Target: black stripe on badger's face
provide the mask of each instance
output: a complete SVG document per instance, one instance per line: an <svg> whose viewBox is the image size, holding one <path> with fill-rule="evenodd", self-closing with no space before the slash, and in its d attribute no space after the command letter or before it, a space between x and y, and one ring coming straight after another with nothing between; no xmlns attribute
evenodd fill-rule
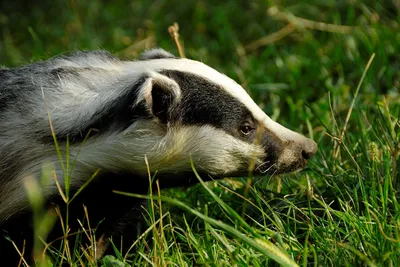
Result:
<svg viewBox="0 0 400 267"><path fill-rule="evenodd" d="M222 130L236 138L251 144L260 143L265 153L263 159L259 163L259 168L255 171L264 172L271 170L276 171L272 166L277 160L283 146L282 141L272 132L267 129L264 129L261 123L257 121L249 110L244 104L224 90L221 86L194 74L178 71L173 71L167 70L160 73L177 82L182 92L180 104L171 114L170 123L178 122L184 125L211 125L216 128ZM261 131L261 135L258 134L258 127L262 127ZM241 175L246 175L247 167Z"/></svg>
<svg viewBox="0 0 400 267"><path fill-rule="evenodd" d="M248 133L244 131L257 128L257 124L250 111L238 100L234 98L225 91L218 85L204 79L194 74L186 73L178 71L162 71L161 73L174 80L178 83L182 92L181 100L180 104L172 115L171 122L179 120L184 125L202 125L207 124L223 130L236 137L246 140L251 139Z"/></svg>

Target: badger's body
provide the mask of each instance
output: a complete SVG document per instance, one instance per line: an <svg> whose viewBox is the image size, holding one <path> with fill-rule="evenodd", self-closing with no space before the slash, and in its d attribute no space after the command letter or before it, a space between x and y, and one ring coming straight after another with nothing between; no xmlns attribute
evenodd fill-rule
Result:
<svg viewBox="0 0 400 267"><path fill-rule="evenodd" d="M289 130L272 121L253 101L243 89L232 80L200 62L176 58L163 50L157 49L145 53L139 61L122 61L103 51L81 52L13 69L0 69L0 229L19 241L33 237L16 227L29 224L23 216L29 216L30 207L24 184L27 176L39 179L44 163L53 164L58 183L64 189L66 172L70 178L71 195L86 183L98 169L98 177L81 192L74 204L81 210L82 203L88 206L89 216L98 221L90 223L95 226L102 218L106 236L121 234L123 226L136 226L130 215L123 215L131 209L138 216L140 201L113 194L112 190L130 191L136 193L147 193L149 188L146 158L152 173L156 173L162 187L187 185L197 181L192 174L191 159L196 169L205 177L245 176L254 161L254 174L291 172L304 167L306 160L314 154L317 148L315 142ZM59 190L54 181L42 186L41 190L48 202L60 204ZM2 239L0 243L0 255L5 251L4 246L9 242ZM62 159L58 155L53 138L54 132ZM107 211L115 212L112 216L103 218ZM108 229L121 229L113 232Z"/></svg>

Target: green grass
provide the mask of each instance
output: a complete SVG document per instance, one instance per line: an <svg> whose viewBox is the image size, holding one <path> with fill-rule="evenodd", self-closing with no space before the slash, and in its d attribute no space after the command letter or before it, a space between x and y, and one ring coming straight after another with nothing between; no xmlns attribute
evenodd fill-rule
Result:
<svg viewBox="0 0 400 267"><path fill-rule="evenodd" d="M313 138L319 145L319 153L310 161L307 169L296 174L273 177L254 178L247 192L247 178L216 181L198 185L185 190L176 189L163 192L161 197L153 200L149 213L153 242L148 244L145 237L135 244L135 253L126 258L118 253L107 257L100 263L107 267L124 263L135 266L196 266L200 265L221 266L275 266L277 262L288 265L315 266L400 266L400 121L400 7L395 5L396 1L277 1L226 1L223 5L213 1L179 1L175 0L143 1L106 1L66 1L56 0L37 4L29 9L18 1L0 3L0 65L17 66L34 60L45 59L62 52L80 49L106 49L121 57L132 59L145 49L155 46L160 46L177 54L177 48L166 30L175 20L180 26L180 34L187 57L203 61L237 80L272 118L284 125ZM351 28L319 24L315 21L338 25L347 25ZM259 46L261 37L267 44Z"/></svg>

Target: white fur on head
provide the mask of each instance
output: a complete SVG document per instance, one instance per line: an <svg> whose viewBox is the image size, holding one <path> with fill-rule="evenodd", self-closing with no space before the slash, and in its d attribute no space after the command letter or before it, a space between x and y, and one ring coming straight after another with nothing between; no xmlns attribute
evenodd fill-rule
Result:
<svg viewBox="0 0 400 267"><path fill-rule="evenodd" d="M263 149L258 146L240 140L228 134L224 131L208 125L198 126L191 126L177 125L166 130L163 126L153 121L143 120L136 123L121 134L87 142L80 152L79 160L84 169L88 167L91 172L100 165L106 171L132 171L145 175L147 171L144 159L146 155L152 171L157 170L160 174L191 171L190 159L192 158L197 169L213 175L221 176L236 172L248 164L247 160L254 158L261 160L265 155Z"/></svg>

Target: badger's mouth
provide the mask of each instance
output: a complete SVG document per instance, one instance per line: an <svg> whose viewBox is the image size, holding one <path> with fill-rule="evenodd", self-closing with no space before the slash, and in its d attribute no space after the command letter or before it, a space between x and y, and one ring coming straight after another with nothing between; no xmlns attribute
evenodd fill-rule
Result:
<svg viewBox="0 0 400 267"><path fill-rule="evenodd" d="M296 161L290 162L286 162L282 163L276 162L266 161L260 164L256 165L256 166L253 173L257 175L262 175L266 174L271 175L275 175L294 172L301 170L305 168L307 164L307 160L301 159Z"/></svg>
<svg viewBox="0 0 400 267"><path fill-rule="evenodd" d="M311 148L303 148L305 147L294 143L288 143L285 147L280 149L276 148L269 147L270 151L267 155L258 161L254 168L253 173L256 175L261 175L266 174L271 175L289 173L298 171L305 168L307 165L308 159L314 154L316 150L316 146L314 142L309 139L305 140L310 140L309 145L310 143Z"/></svg>

